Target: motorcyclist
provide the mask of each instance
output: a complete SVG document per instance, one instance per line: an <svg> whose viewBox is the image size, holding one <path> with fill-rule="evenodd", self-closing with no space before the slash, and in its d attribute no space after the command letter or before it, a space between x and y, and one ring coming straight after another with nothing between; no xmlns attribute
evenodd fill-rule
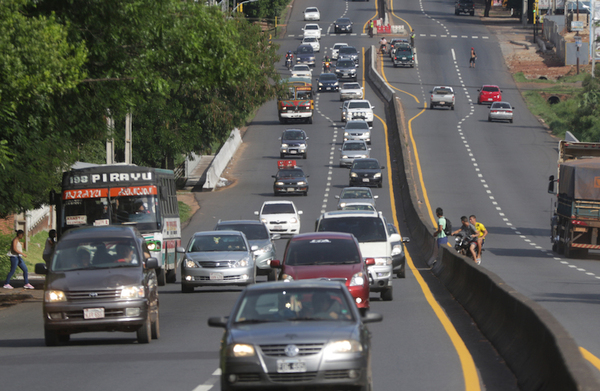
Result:
<svg viewBox="0 0 600 391"><path fill-rule="evenodd" d="M461 216L461 228L452 232L452 236L461 236L469 241L468 242L469 250L472 256L473 260L477 263L477 250L476 248L477 244L477 240L479 236L479 233L473 225L469 221L468 216Z"/></svg>
<svg viewBox="0 0 600 391"><path fill-rule="evenodd" d="M323 67L325 71L329 71L330 69L330 65L331 59L326 55L325 54L323 61Z"/></svg>
<svg viewBox="0 0 600 391"><path fill-rule="evenodd" d="M291 66L293 63L293 55L291 51L288 51L286 54L285 60L286 62L286 66L289 68L291 68Z"/></svg>
<svg viewBox="0 0 600 391"><path fill-rule="evenodd" d="M385 37L382 37L380 41L379 40L380 46L380 50L384 55L387 49L387 41Z"/></svg>

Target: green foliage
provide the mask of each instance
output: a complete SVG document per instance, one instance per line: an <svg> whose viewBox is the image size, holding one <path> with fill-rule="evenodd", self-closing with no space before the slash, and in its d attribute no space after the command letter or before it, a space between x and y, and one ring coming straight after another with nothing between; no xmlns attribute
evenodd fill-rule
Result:
<svg viewBox="0 0 600 391"><path fill-rule="evenodd" d="M191 218L191 207L181 201L178 201L179 213L179 215L181 223L184 223Z"/></svg>
<svg viewBox="0 0 600 391"><path fill-rule="evenodd" d="M246 16L250 18L266 19L272 21L275 17L279 17L282 13L285 8L290 2L292 0L259 0L259 1L251 3L244 4L243 8L243 12Z"/></svg>
<svg viewBox="0 0 600 391"><path fill-rule="evenodd" d="M4 280L9 272L10 270L10 258L6 255L10 249L12 239L15 237L11 235L0 234L0 279Z"/></svg>

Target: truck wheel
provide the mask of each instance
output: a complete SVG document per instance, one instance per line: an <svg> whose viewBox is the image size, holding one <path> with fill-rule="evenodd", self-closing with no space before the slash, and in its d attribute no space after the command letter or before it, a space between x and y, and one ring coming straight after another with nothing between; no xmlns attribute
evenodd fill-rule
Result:
<svg viewBox="0 0 600 391"><path fill-rule="evenodd" d="M431 103L430 108L430 110L433 110L435 106L433 103Z"/></svg>
<svg viewBox="0 0 600 391"><path fill-rule="evenodd" d="M159 313L157 308L156 315L154 316L156 316L155 320L151 322L151 335L152 339L159 339L160 337L159 317Z"/></svg>
<svg viewBox="0 0 600 391"><path fill-rule="evenodd" d="M164 286L166 283L166 279L164 267L156 270L157 278L157 284L160 286Z"/></svg>
<svg viewBox="0 0 600 391"><path fill-rule="evenodd" d="M451 110L454 110L455 108L455 107L453 104L451 107Z"/></svg>
<svg viewBox="0 0 600 391"><path fill-rule="evenodd" d="M393 299L393 291L392 287L389 287L389 288L381 292L381 300L386 301L392 301Z"/></svg>
<svg viewBox="0 0 600 391"><path fill-rule="evenodd" d="M472 16L474 16L474 11L471 11L470 14Z"/></svg>
<svg viewBox="0 0 600 391"><path fill-rule="evenodd" d="M175 283L176 281L176 273L174 269L173 269L166 271L166 282L169 283Z"/></svg>
<svg viewBox="0 0 600 391"><path fill-rule="evenodd" d="M151 338L152 331L151 328L151 322L148 314L147 317L144 322L142 326L136 331L137 339L138 343L142 344L146 344L150 342Z"/></svg>
<svg viewBox="0 0 600 391"><path fill-rule="evenodd" d="M308 118L307 122L308 124L312 124L313 123L313 119L312 116Z"/></svg>

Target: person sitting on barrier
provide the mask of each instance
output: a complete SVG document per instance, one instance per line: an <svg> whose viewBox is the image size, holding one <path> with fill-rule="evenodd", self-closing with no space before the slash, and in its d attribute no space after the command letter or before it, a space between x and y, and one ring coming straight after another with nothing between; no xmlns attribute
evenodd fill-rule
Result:
<svg viewBox="0 0 600 391"><path fill-rule="evenodd" d="M481 223L476 221L476 216L472 214L469 218L469 222L473 225L478 233L477 241L478 247L477 265L481 263L481 254L484 242L485 242L485 237L487 236L488 232L484 225Z"/></svg>

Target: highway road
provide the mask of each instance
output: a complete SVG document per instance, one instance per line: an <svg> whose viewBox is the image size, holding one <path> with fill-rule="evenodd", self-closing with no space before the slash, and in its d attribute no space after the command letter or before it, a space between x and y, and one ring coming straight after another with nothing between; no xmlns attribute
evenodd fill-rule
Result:
<svg viewBox="0 0 600 391"><path fill-rule="evenodd" d="M393 69L388 59L384 60L384 75L393 87L406 92L402 97L408 118L416 117L411 124L421 162L427 194L432 207L442 206L457 227L460 215L475 213L491 232L482 266L494 271L521 292L541 302L569 329L580 345L600 356L587 324L593 324L596 280L589 272L600 276L592 261L567 261L589 271L583 272L562 263L549 253L548 228L551 198L545 193L547 176L555 172L556 143L527 111L502 61L494 35L475 18L454 16L451 2L410 2L394 3L395 14L409 21L417 32L418 66L413 69ZM242 288L198 289L192 294L182 294L178 283L160 287L161 338L147 345L137 345L134 334L89 333L73 336L70 345L51 349L44 346L40 303L27 303L1 310L0 365L4 368L3 389L25 387L31 390L59 389L64 390L218 390L218 353L221 330L207 327L206 320L211 316L227 315ZM372 332L374 389L442 390L517 390L515 379L469 317L427 269L423 259L410 258L406 279L394 279L394 301L381 302L372 294L371 310L384 314L384 321L369 326ZM197 231L212 229L219 219L253 219L262 202L274 199L272 185L279 153L279 136L286 127L304 128L310 137L308 159L298 161L309 177L309 196L290 197L302 211L302 232L311 232L320 213L336 208L335 197L348 182L348 170L337 167L342 134L338 93L317 94L314 124L279 125L275 101L262 106L244 134L244 142L224 174L234 182L224 189L196 194L201 207L184 231L184 243ZM279 53L296 48L301 38L302 12L308 5L320 7L324 35L317 63L335 42L347 42L362 51L378 41L362 34L364 24L376 15L375 2L321 1L296 0ZM514 124L488 123L484 107L470 104L480 83L500 84L507 99L519 107ZM395 157L387 154L384 104L366 83L365 96L377 107L371 154L387 167ZM458 89L456 111L422 109L430 86L449 83ZM390 221L394 220L389 178L376 190L378 208ZM330 23L342 16L353 19L355 34L336 36L327 33ZM468 51L475 40L479 57L476 69L467 69ZM401 232L408 232L401 213L395 217ZM286 240L277 240L278 257L282 255ZM448 33L454 34L477 38L431 37ZM362 58L358 78L363 79L364 71ZM282 59L278 69L286 74Z"/></svg>

